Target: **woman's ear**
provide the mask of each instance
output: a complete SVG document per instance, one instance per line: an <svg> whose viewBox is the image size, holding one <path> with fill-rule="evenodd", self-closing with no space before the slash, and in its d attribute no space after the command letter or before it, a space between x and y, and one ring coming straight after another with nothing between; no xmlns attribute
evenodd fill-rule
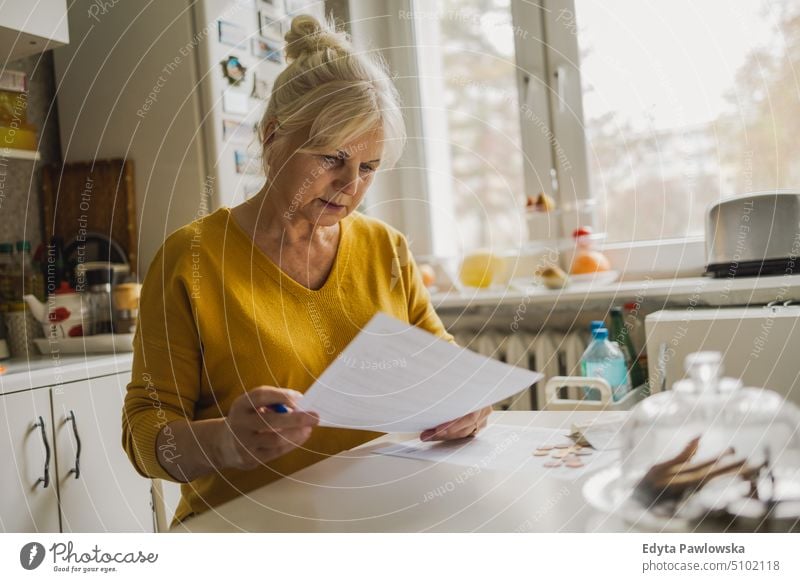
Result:
<svg viewBox="0 0 800 582"><path fill-rule="evenodd" d="M272 144L275 139L276 135L279 125L277 118L272 118L268 120L263 133L263 146L267 146Z"/></svg>
<svg viewBox="0 0 800 582"><path fill-rule="evenodd" d="M265 174L268 174L270 163L275 154L275 150L274 146L277 137L276 133L279 128L279 124L277 118L274 117L267 120L265 125L263 126L261 134L262 144L262 164Z"/></svg>

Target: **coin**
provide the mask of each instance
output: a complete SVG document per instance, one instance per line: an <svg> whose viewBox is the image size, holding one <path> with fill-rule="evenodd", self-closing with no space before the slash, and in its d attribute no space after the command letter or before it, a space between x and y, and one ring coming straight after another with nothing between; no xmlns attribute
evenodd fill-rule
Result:
<svg viewBox="0 0 800 582"><path fill-rule="evenodd" d="M578 459L574 459L576 460L570 460L565 463L567 467L572 468L579 468L584 466L584 464Z"/></svg>
<svg viewBox="0 0 800 582"><path fill-rule="evenodd" d="M537 446L537 450L549 451L553 449L554 447L551 445L543 445L538 447Z"/></svg>
<svg viewBox="0 0 800 582"><path fill-rule="evenodd" d="M554 448L559 449L567 449L572 447L572 445L570 444L558 444L554 445Z"/></svg>
<svg viewBox="0 0 800 582"><path fill-rule="evenodd" d="M543 467L549 468L553 468L560 467L562 463L560 462L562 461L551 461L544 463Z"/></svg>
<svg viewBox="0 0 800 582"><path fill-rule="evenodd" d="M549 451L540 449L538 449L533 452L534 457L535 456L547 456L549 453Z"/></svg>
<svg viewBox="0 0 800 582"><path fill-rule="evenodd" d="M557 459L562 459L565 457L569 454L567 451L555 451L551 453L551 457Z"/></svg>
<svg viewBox="0 0 800 582"><path fill-rule="evenodd" d="M592 455L592 451L584 449L580 449L582 450L577 450L573 453L576 455L583 456L587 456Z"/></svg>

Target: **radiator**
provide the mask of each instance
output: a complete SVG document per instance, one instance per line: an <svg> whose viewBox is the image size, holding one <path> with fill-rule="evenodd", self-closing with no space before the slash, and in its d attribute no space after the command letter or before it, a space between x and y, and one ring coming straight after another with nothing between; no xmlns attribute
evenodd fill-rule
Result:
<svg viewBox="0 0 800 582"><path fill-rule="evenodd" d="M549 330L545 330L535 333L519 330L513 333L496 330L483 330L479 332L455 331L454 336L459 345L484 355L516 366L534 370L544 374L544 378L531 388L497 404L496 408L500 410L539 410L545 399L544 387L551 377L559 376L580 375L580 359L586 347L588 338L584 333L576 331L565 333ZM572 398L578 398L578 394L568 394Z"/></svg>

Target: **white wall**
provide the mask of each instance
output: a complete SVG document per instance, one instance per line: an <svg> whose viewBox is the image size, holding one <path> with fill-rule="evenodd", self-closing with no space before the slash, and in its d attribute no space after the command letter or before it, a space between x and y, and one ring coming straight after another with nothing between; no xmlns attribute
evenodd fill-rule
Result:
<svg viewBox="0 0 800 582"><path fill-rule="evenodd" d="M194 30L191 9L187 0L149 3L119 2L93 17L89 13L93 0L74 0L69 11L70 44L54 51L62 153L65 162L82 161L105 158L128 158L134 162L139 234L139 273L141 277L167 234L195 219L201 204L206 164L200 129L201 117L197 89L197 71L193 50L174 67L164 72L186 46L191 46ZM148 95L157 90L156 100L148 105Z"/></svg>
<svg viewBox="0 0 800 582"><path fill-rule="evenodd" d="M368 195L367 202L370 214L386 221L406 234L409 239L412 251L417 255L431 254L433 247L431 236L431 209L427 202L428 164L422 138L421 118L417 113L422 105L416 80L418 73L416 58L413 49L415 42L407 22L400 18L401 11L410 11L410 0L371 0L367 2L350 0L350 26L355 47L369 53L376 51L384 58L401 97L407 129L408 139L406 150L395 169L379 173Z"/></svg>

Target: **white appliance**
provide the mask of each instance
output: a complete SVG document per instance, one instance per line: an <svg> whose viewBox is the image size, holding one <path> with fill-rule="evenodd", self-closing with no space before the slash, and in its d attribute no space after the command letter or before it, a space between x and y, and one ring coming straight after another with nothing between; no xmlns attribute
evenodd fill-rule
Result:
<svg viewBox="0 0 800 582"><path fill-rule="evenodd" d="M283 13L284 2L261 0L173 0L142 3L133 1L99 3L95 0L73 0L69 7L70 44L54 51L61 144L65 162L124 157L134 162L140 241L138 273L143 274L168 233L217 208L236 205L261 187L263 180L257 163L244 167L259 154L259 143L252 131L265 106L264 97L282 68L282 39L259 45L261 31L275 38L285 32L290 17ZM223 62L233 55L247 69L243 82L232 86L224 74ZM277 54L264 52L266 47L278 48ZM107 200L90 203L111 204Z"/></svg>
<svg viewBox="0 0 800 582"><path fill-rule="evenodd" d="M741 379L745 386L770 388L800 406L800 306L784 306L780 305L739 308L704 308L660 311L647 316L645 320L650 383L653 391L669 389L674 382L684 378L683 362L687 354L702 350L720 351L723 355L724 375Z"/></svg>

